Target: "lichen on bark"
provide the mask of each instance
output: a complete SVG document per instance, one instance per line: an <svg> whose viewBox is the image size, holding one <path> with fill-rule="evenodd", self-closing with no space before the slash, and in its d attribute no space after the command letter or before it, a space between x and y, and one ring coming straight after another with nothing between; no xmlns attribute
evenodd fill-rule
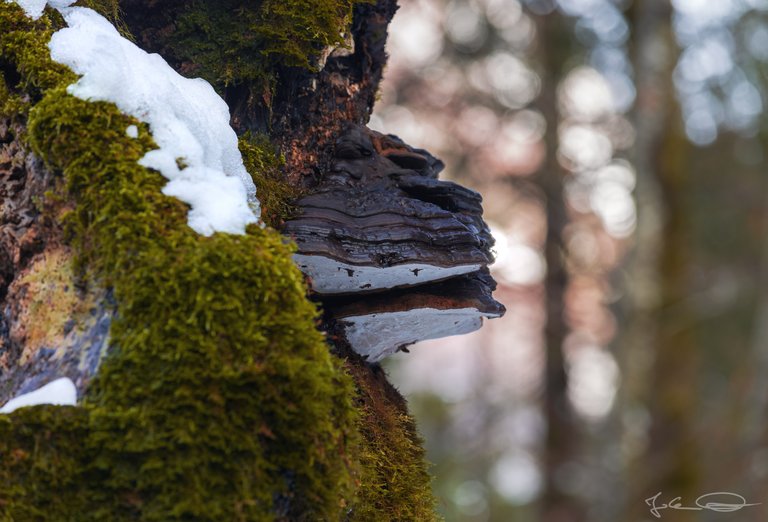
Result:
<svg viewBox="0 0 768 522"><path fill-rule="evenodd" d="M290 259L294 248L273 229L250 226L245 235L199 236L186 226L186 205L161 193L165 181L158 173L139 166L137 160L154 147L148 127L123 114L111 103L82 101L65 93L75 75L50 60L46 44L61 21L52 12L33 22L13 3L0 2L1 115L28 120L24 141L65 184L61 194L70 209L64 217L65 238L75 257L74 278L112 290L116 304L110 335L110 351L78 407L32 407L0 417L0 519L68 521L109 520L430 520L435 514L420 444L412 423L396 400L373 396L364 362L332 355L317 325L317 309L306 297L305 281ZM275 179L279 161L266 155L250 164L272 170L264 175ZM245 138L253 154L268 152L267 142ZM140 128L137 140L125 135L129 124Z"/></svg>
<svg viewBox="0 0 768 522"><path fill-rule="evenodd" d="M49 250L37 257L28 269L17 278L18 284L23 288L23 292L29 296L27 305L21 315L20 322L27 326L25 334L25 349L19 362L24 365L39 348L64 343L63 335L79 329L87 322L94 295L78 289L73 283L74 279L72 254L69 249L62 247Z"/></svg>

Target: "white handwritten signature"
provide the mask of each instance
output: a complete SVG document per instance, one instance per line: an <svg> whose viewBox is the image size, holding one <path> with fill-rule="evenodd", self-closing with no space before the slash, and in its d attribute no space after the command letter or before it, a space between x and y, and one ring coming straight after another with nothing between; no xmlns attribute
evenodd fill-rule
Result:
<svg viewBox="0 0 768 522"><path fill-rule="evenodd" d="M660 492L644 501L650 508L650 513L657 518L661 518L661 510L667 509L699 511L706 510L725 513L737 511L745 507L760 505L762 503L747 503L745 498L738 494L726 492L717 492L709 493L699 496L695 502L695 506L690 506L686 507L681 504L681 497L676 497L667 503L657 504L657 502L662 493ZM731 502L724 502L721 500L726 500L730 497Z"/></svg>

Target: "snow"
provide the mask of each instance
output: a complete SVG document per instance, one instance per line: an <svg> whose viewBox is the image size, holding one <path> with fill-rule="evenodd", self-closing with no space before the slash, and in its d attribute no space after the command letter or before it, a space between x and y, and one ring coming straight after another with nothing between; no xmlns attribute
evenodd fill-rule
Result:
<svg viewBox="0 0 768 522"><path fill-rule="evenodd" d="M76 405L77 397L77 391L75 386L71 379L65 377L53 381L32 392L20 395L6 403L0 410L0 414L8 414L20 408L31 406L48 404L53 405L67 405L72 406Z"/></svg>
<svg viewBox="0 0 768 522"><path fill-rule="evenodd" d="M247 225L258 221L260 211L255 186L243 163L236 134L229 124L230 117L227 105L206 80L184 78L174 71L159 55L147 53L125 38L103 17L91 9L80 7L68 7L72 0L15 0L29 16L36 18L40 16L46 4L59 10L69 26L54 33L49 45L52 59L69 67L82 78L67 88L69 93L82 99L112 102L123 112L149 124L153 137L159 148L146 154L139 162L143 166L157 170L170 181L163 189L164 194L176 197L190 205L187 224L197 232L206 236L216 232L243 234ZM129 127L126 131L130 137L133 132Z"/></svg>
<svg viewBox="0 0 768 522"><path fill-rule="evenodd" d="M50 5L55 8L60 8L67 7L75 1L73 0L16 0L16 2L25 12L30 18L37 19L41 16L46 5Z"/></svg>
<svg viewBox="0 0 768 522"><path fill-rule="evenodd" d="M131 125L126 128L126 135L131 138L138 138L138 127L135 125Z"/></svg>

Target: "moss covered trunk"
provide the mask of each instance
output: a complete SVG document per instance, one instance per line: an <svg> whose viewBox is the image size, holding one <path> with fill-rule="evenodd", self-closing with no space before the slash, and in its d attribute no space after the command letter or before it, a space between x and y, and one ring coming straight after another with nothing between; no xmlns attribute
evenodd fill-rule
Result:
<svg viewBox="0 0 768 522"><path fill-rule="evenodd" d="M291 201L322 178L330 160L333 143L348 123L363 124L368 121L384 65L387 26L396 9L395 1L172 0L78 1L102 13L147 52L157 52L182 75L206 78L228 103L247 168L257 186L267 227L249 226L246 234L200 236L186 226L186 205L161 193L164 178L136 161L155 146L149 126L123 114L111 103L83 101L66 92L76 75L51 60L47 42L65 22L49 7L38 21L28 17L16 3L0 1L0 390L0 403L64 375L78 387L78 406L36 406L0 416L0 520L86 521L91 520L429 520L436 517L420 440L404 403L378 367L365 364L340 338L322 332L319 311L307 297L305 280L291 261L292 247L278 231L291 212ZM139 127L136 139L125 134L131 125Z"/></svg>

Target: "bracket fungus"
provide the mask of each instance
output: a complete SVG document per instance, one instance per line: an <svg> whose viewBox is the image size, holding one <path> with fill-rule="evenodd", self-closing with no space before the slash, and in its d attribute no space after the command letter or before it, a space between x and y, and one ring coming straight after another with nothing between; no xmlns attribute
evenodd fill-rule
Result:
<svg viewBox="0 0 768 522"><path fill-rule="evenodd" d="M330 168L322 182L309 194L298 200L299 215L285 223L284 232L294 238L298 248L294 258L331 318L341 324L352 347L372 363L417 341L467 333L480 327L483 318L500 317L505 308L490 296L496 285L486 269L493 259L491 251L493 240L488 227L482 218L481 195L456 183L436 179L444 165L426 151L410 147L394 136L381 134L361 126L353 125L337 140Z"/></svg>

